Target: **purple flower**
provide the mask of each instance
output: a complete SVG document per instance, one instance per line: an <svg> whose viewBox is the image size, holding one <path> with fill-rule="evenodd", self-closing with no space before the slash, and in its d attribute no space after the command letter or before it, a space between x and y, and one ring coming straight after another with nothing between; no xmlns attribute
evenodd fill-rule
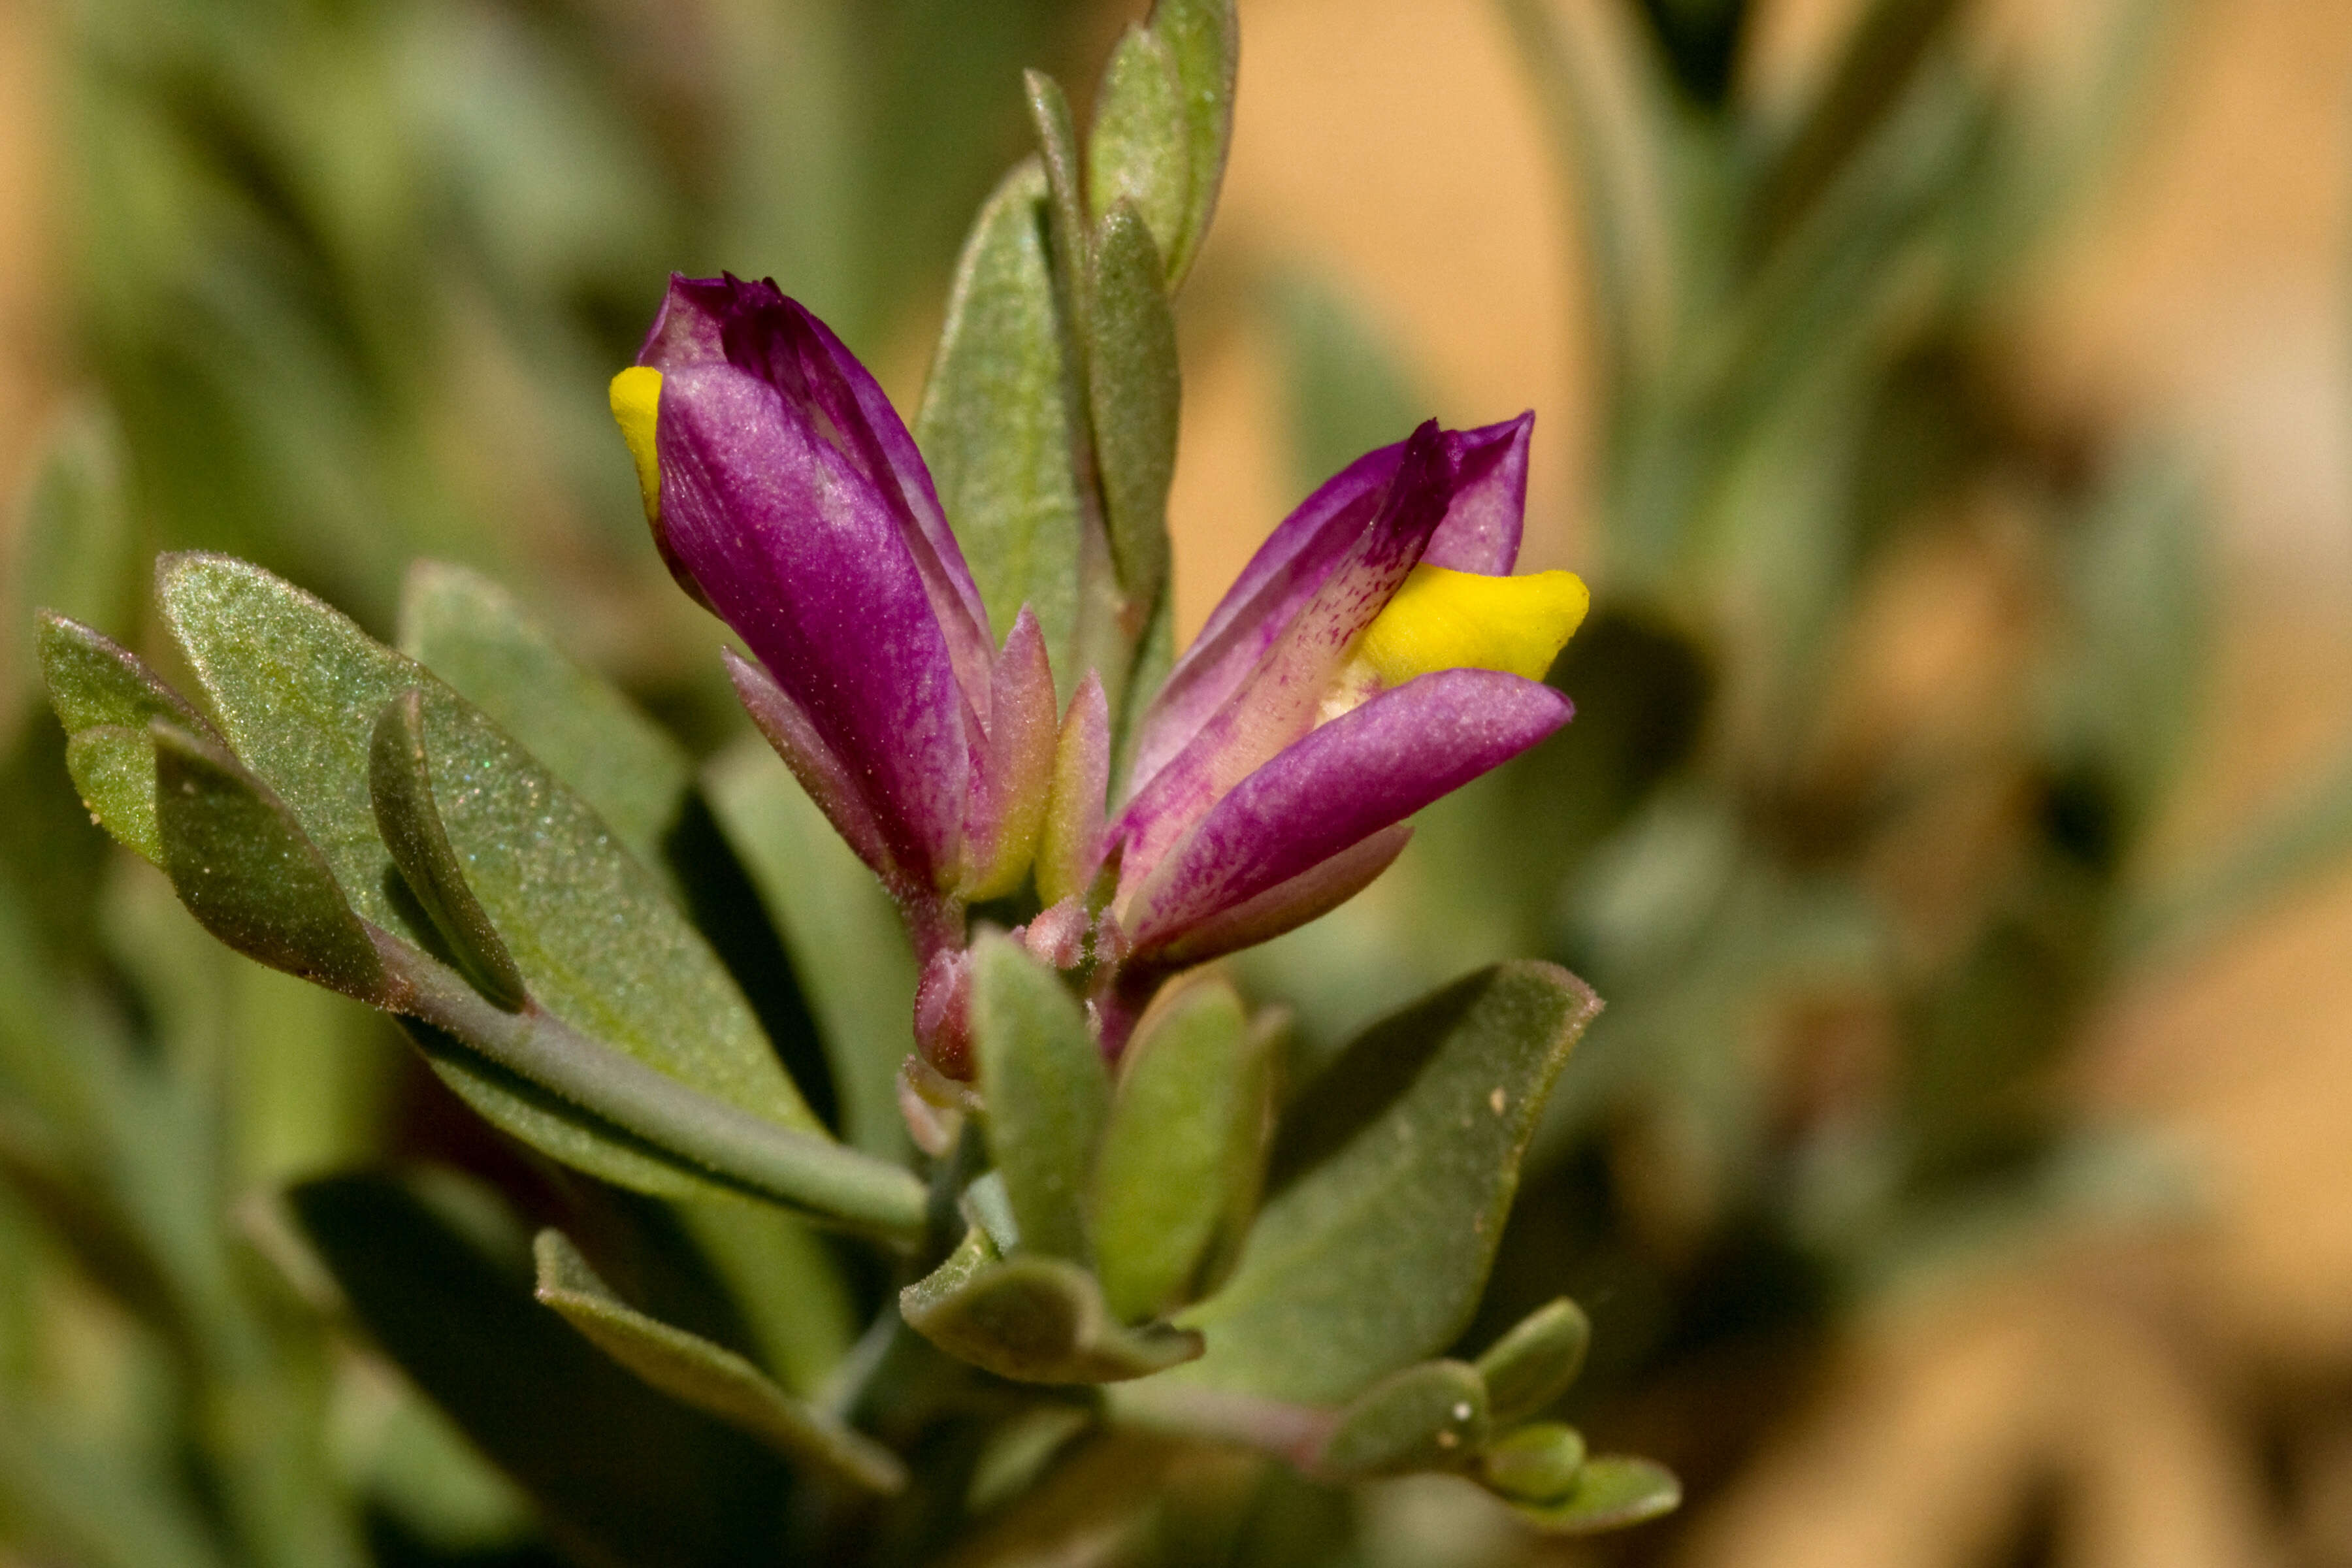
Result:
<svg viewBox="0 0 2352 1568"><path fill-rule="evenodd" d="M829 818L899 899L924 966L916 1031L935 1066L961 1072L969 999L965 906L1035 885L1043 910L1023 934L1040 959L1066 969L1092 960L1105 1046L1117 1050L1128 1018L1166 972L1286 931L1359 891L1402 851L1411 814L1554 731L1572 710L1540 677L1585 611L1584 586L1566 572L1516 578L1532 416L1464 433L1428 426L1349 466L1309 498L1258 551L1141 719L1125 804L1105 823L1113 721L1098 676L1087 670L1059 721L1054 682L1036 621L1024 605L1000 649L915 443L871 377L821 322L774 288L728 279L674 279L636 364L613 381L613 409L631 447L656 542L680 583L737 631L758 662L730 657L730 671L751 714Z"/></svg>
<svg viewBox="0 0 2352 1568"><path fill-rule="evenodd" d="M1000 651L992 646L986 614L911 437L871 376L819 320L769 283L729 278L676 278L634 367L614 380L613 407L634 452L655 537L678 581L738 632L759 663L730 658L730 674L754 720L839 830L898 897L926 957L962 942L962 903L1019 887L1043 823L1057 711L1042 637L1024 607Z"/></svg>
<svg viewBox="0 0 2352 1568"><path fill-rule="evenodd" d="M1450 433L1426 424L1407 440L1360 458L1310 497L1259 550L1176 667L1142 721L1127 801L1108 830L1119 867L1112 907L1130 969L1166 970L1263 941L1327 911L1370 882L1403 848L1412 814L1555 731L1573 712L1568 699L1538 679L1584 614L1584 585L1565 572L1509 578L1519 548L1531 416L1476 430Z"/></svg>

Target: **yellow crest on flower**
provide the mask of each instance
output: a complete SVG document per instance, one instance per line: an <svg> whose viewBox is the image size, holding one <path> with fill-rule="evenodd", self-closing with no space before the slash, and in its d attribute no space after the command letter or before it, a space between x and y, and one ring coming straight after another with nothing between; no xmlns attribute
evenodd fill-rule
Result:
<svg viewBox="0 0 2352 1568"><path fill-rule="evenodd" d="M611 382L609 391L610 407L635 462L648 523L658 523L660 482L656 437L658 405L663 379L662 373L650 367L634 366L621 371Z"/></svg>
<svg viewBox="0 0 2352 1568"><path fill-rule="evenodd" d="M1438 669L1469 668L1504 671L1539 680L1585 616L1590 602L1589 589L1576 574L1551 570L1522 576L1489 576L1421 563L1362 636L1356 653L1388 689Z"/></svg>

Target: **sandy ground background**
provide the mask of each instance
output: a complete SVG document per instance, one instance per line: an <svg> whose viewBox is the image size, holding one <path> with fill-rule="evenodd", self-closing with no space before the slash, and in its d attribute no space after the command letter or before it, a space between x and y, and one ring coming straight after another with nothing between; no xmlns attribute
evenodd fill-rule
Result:
<svg viewBox="0 0 2352 1568"><path fill-rule="evenodd" d="M2034 1508L2047 1477L2071 1477L2074 1501L2040 1534L2048 1561L2095 1566L2352 1563L2352 873L2311 882L2192 966L2147 974L2110 1002L2078 1079L2090 1106L2157 1122L2200 1161L2208 1184L2204 1222L2162 1242L2054 1249L1961 1295L1894 1302L1860 1335L1740 1489L1696 1522L1682 1558L1696 1566L1967 1563ZM2335 0L2208 0L2190 6L2138 152L2014 323L2035 369L2032 395L2171 434L2197 456L2216 498L2211 553L2223 584L2222 658L2194 788L2170 834L2186 856L2322 763L2352 730L2352 354L2346 203L2352 174L2352 5ZM1211 255L1295 260L1331 277L1394 332L1450 422L1540 410L1529 563L1579 565L1587 418L1571 251L1528 99L1486 0L1244 0L1244 90L1225 204ZM58 134L43 5L0 3L0 481L17 477L39 415L63 385L49 158ZM1192 359L1177 500L1180 618L1188 630L1287 503L1271 363L1241 334L1223 333ZM1766 93L1799 81L1847 7L1839 0L1770 5L1751 71ZM2015 0L1990 30L1987 47L2060 47L2094 0Z"/></svg>

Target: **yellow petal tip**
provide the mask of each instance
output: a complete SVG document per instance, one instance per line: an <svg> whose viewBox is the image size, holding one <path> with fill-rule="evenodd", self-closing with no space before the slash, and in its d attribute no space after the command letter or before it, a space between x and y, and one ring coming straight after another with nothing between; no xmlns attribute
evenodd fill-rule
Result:
<svg viewBox="0 0 2352 1568"><path fill-rule="evenodd" d="M1357 653L1379 677L1383 687L1392 687L1434 670L1466 668L1499 670L1539 680L1585 616L1591 598L1586 585L1573 573L1550 571L1513 577L1492 576L1420 564L1363 635Z"/></svg>
<svg viewBox="0 0 2352 1568"><path fill-rule="evenodd" d="M660 483L656 436L659 398L663 381L662 372L647 366L631 366L614 376L609 387L610 408L633 458L648 521L657 522Z"/></svg>

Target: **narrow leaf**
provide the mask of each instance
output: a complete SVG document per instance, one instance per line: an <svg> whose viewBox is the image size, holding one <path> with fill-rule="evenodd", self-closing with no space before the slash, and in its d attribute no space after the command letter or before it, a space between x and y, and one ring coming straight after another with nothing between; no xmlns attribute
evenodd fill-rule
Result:
<svg viewBox="0 0 2352 1568"><path fill-rule="evenodd" d="M1108 1111L1110 1090L1107 1069L1077 1004L1056 976L1006 937L987 934L972 949L972 1028L991 1157L1000 1171L1026 1249L1082 1263L1089 1258L1084 1210L1087 1177Z"/></svg>
<svg viewBox="0 0 2352 1568"><path fill-rule="evenodd" d="M1200 1335L1159 1325L1129 1330L1113 1319L1092 1276L1066 1260L1030 1255L1001 1261L984 1234L976 1227L940 1270L901 1291L900 1309L908 1324L951 1355L1015 1381L1048 1384L1097 1384L1146 1377L1201 1353Z"/></svg>
<svg viewBox="0 0 2352 1568"><path fill-rule="evenodd" d="M1191 196L1182 234L1167 245L1169 287L1173 289L1188 274L1209 228L1225 167L1231 139L1240 36L1233 0L1156 0L1148 23L1150 32L1167 44L1178 78L1191 146Z"/></svg>
<svg viewBox="0 0 2352 1568"><path fill-rule="evenodd" d="M693 766L679 744L603 679L576 662L504 589L473 571L443 562L419 562L408 573L400 608L399 647L476 705L584 799L643 862L660 864L662 835L677 822Z"/></svg>
<svg viewBox="0 0 2352 1568"><path fill-rule="evenodd" d="M1168 589L1171 556L1166 511L1176 459L1181 389L1174 323L1162 286L1159 255L1144 219L1134 204L1121 200L1104 216L1096 237L1088 360L1097 456L1114 567L1129 623L1125 631L1132 643L1145 619Z"/></svg>
<svg viewBox="0 0 2352 1568"><path fill-rule="evenodd" d="M1314 1467L1333 1479L1350 1479L1459 1468L1474 1459L1486 1446L1490 1427L1486 1387L1475 1369L1456 1361L1433 1361L1408 1367L1374 1384L1348 1405Z"/></svg>
<svg viewBox="0 0 2352 1568"><path fill-rule="evenodd" d="M1496 1421L1501 1425L1514 1425L1543 1411L1570 1387L1582 1369L1591 1332L1588 1317L1573 1300L1560 1297L1523 1319L1477 1359L1476 1365L1486 1384Z"/></svg>
<svg viewBox="0 0 2352 1568"><path fill-rule="evenodd" d="M786 1393L743 1357L696 1334L648 1317L617 1299L568 1238L552 1229L541 1232L533 1247L538 1268L537 1299L561 1314L602 1351L655 1387L764 1442L787 1458L800 1460L867 1490L889 1495L904 1489L906 1468L887 1448Z"/></svg>
<svg viewBox="0 0 2352 1568"><path fill-rule="evenodd" d="M1085 323L1089 310L1085 292L1090 273L1090 227L1087 220L1076 137L1066 96L1057 80L1033 68L1024 73L1024 83L1046 184L1052 280L1064 328L1074 345L1080 387L1087 383Z"/></svg>
<svg viewBox="0 0 2352 1568"><path fill-rule="evenodd" d="M424 729L421 689L412 689L385 707L376 724L372 742L370 794L382 837L404 880L471 980L493 1004L509 1012L520 1010L529 999L525 983L508 949L473 892L449 840L434 800Z"/></svg>
<svg viewBox="0 0 2352 1568"><path fill-rule="evenodd" d="M1192 197L1191 131L1174 57L1164 37L1131 25L1114 49L1098 90L1087 148L1088 196L1091 214L1098 224L1121 198L1132 203L1148 226L1161 257L1186 239Z"/></svg>
<svg viewBox="0 0 2352 1568"><path fill-rule="evenodd" d="M226 945L268 965L362 1000L380 1001L387 987L383 963L365 928L344 898L325 861L285 805L257 778L216 745L158 719L150 725L156 760L157 817L165 868L180 899L205 929Z"/></svg>
<svg viewBox="0 0 2352 1568"><path fill-rule="evenodd" d="M1106 1298L1119 1319L1133 1321L1170 1311L1197 1292L1200 1275L1221 1235L1245 1231L1261 1180L1272 1083L1271 1033L1249 1030L1238 994L1222 979L1187 984L1146 1016L1127 1049L1094 1177L1093 1233Z"/></svg>
<svg viewBox="0 0 2352 1568"><path fill-rule="evenodd" d="M1069 385L1047 252L1047 188L1041 164L1030 159L1013 169L981 210L959 261L942 334L915 426L915 435L1001 642L1024 603L1036 614L1051 661L1065 685L1074 686L1083 512L1073 467Z"/></svg>
<svg viewBox="0 0 2352 1568"><path fill-rule="evenodd" d="M1582 982L1548 963L1499 964L1453 984L1371 1028L1348 1047L1286 1116L1269 1177L1269 1196L1230 1283L1179 1321L1208 1332L1208 1355L1171 1377L1269 1398L1327 1405L1349 1399L1384 1373L1439 1351L1460 1332L1475 1306L1517 1184L1519 1160L1556 1073L1600 1004Z"/></svg>

